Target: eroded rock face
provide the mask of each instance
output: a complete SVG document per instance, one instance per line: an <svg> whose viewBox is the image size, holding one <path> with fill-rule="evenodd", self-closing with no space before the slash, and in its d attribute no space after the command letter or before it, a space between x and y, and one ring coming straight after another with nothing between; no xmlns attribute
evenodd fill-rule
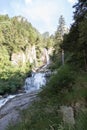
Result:
<svg viewBox="0 0 87 130"><path fill-rule="evenodd" d="M0 95L0 99L2 99L2 95Z"/></svg>
<svg viewBox="0 0 87 130"><path fill-rule="evenodd" d="M15 53L12 54L11 59L13 65L22 65L27 62L31 63L29 64L35 64L33 65L38 66L38 62L37 59L38 61L37 56L36 49L35 45L33 45L31 46L25 49L27 50L24 52L22 51ZM43 64L49 64L49 54L51 53L50 48L48 51L46 48L42 48L41 51L40 55L40 59L39 59L43 66Z"/></svg>
<svg viewBox="0 0 87 130"><path fill-rule="evenodd" d="M37 95L37 91L32 92L34 93L26 93L22 95L17 96L12 99L9 100L5 105L0 108L0 130L5 130L6 128L9 124L10 122L10 124L14 124L21 120L20 111L27 108L33 101L37 100L36 95Z"/></svg>
<svg viewBox="0 0 87 130"><path fill-rule="evenodd" d="M64 124L65 123L73 125L75 124L74 113L73 108L72 107L62 106L61 105L60 109L62 113L63 117Z"/></svg>
<svg viewBox="0 0 87 130"><path fill-rule="evenodd" d="M36 51L35 46L31 46L31 47L26 49L25 53L22 51L21 51L17 53L13 53L11 57L12 64L14 65L18 65L23 64L29 61L29 63L32 63L30 64L35 63L36 63Z"/></svg>
<svg viewBox="0 0 87 130"><path fill-rule="evenodd" d="M34 63L36 64L37 61L36 56L36 48L34 44L33 46L32 46L28 48L27 47L25 54L26 52L26 60L30 62L31 64Z"/></svg>
<svg viewBox="0 0 87 130"><path fill-rule="evenodd" d="M23 51L20 52L16 53L14 53L12 54L11 59L13 65L19 65L21 63L25 63L26 61L26 57Z"/></svg>

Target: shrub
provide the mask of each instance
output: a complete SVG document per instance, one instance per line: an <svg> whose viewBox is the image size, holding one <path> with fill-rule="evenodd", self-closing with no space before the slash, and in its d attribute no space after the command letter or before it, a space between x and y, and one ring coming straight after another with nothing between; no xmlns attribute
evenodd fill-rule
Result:
<svg viewBox="0 0 87 130"><path fill-rule="evenodd" d="M3 68L0 68L0 94L2 95L6 93L13 93L17 92L17 90L22 88L23 87L25 76L26 78L27 67L25 66L26 67L22 69L22 68L15 67L11 65L7 66L3 66Z"/></svg>
<svg viewBox="0 0 87 130"><path fill-rule="evenodd" d="M51 77L50 80L45 88L43 88L43 90L40 95L45 95L49 93L49 95L50 95L62 92L62 90L64 90L71 91L72 89L72 87L75 81L75 72L73 71L72 70L70 66L66 65L62 66L58 69L56 74Z"/></svg>
<svg viewBox="0 0 87 130"><path fill-rule="evenodd" d="M58 86L64 88L71 88L75 80L75 75L70 66L66 65L65 65L61 67L60 68L58 71L58 77L57 78L58 82Z"/></svg>

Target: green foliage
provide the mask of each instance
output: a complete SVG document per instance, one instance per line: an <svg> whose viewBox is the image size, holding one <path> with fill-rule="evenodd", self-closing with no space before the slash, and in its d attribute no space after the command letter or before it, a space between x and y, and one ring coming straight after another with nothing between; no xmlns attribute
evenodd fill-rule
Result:
<svg viewBox="0 0 87 130"><path fill-rule="evenodd" d="M6 65L10 64L9 63L9 55L7 49L6 51L6 47L2 46L0 46L0 67Z"/></svg>
<svg viewBox="0 0 87 130"><path fill-rule="evenodd" d="M46 32L42 35L43 37L43 41L42 45L43 47L48 49L53 47L55 43L54 40L54 36L52 35L50 36L48 32Z"/></svg>
<svg viewBox="0 0 87 130"><path fill-rule="evenodd" d="M60 76L57 77L59 84L57 84L61 87L64 87L69 88L67 87L72 87L73 82L74 84L75 77L74 79L74 74L69 66L65 65L63 66L60 68L59 67L58 74Z"/></svg>
<svg viewBox="0 0 87 130"><path fill-rule="evenodd" d="M26 73L29 69L29 67L27 71L25 66L25 69L23 65L23 68L20 68L20 69L16 67L16 68L10 65L9 66L3 67L3 69L0 73L0 94L2 94L2 95L6 93L14 93L18 91L18 89L22 89L23 85L24 85L24 81L26 76Z"/></svg>
<svg viewBox="0 0 87 130"><path fill-rule="evenodd" d="M63 37L66 32L67 34L67 31L65 29L65 21L63 16L61 15L59 19L57 30L56 30L54 38L55 43L54 46L54 50L52 60L53 58L53 62L56 61L60 60L60 57L59 57L61 53L61 50L60 45L61 45L63 41Z"/></svg>
<svg viewBox="0 0 87 130"><path fill-rule="evenodd" d="M65 25L65 21L63 16L61 15L59 19L59 21L58 25L59 23L55 36L57 39L58 35L59 35L62 40L62 36L63 36L65 32L64 33L65 29L64 31Z"/></svg>
<svg viewBox="0 0 87 130"><path fill-rule="evenodd" d="M76 72L72 71L71 67L67 66L69 65L63 65L65 66L61 66L56 73L56 74L53 75L50 79L48 83L44 89L43 87L43 90L40 94L41 97L47 96L48 97L57 96L55 95L60 95L61 92L61 95L63 91L72 91L73 85L75 82L75 73Z"/></svg>
<svg viewBox="0 0 87 130"><path fill-rule="evenodd" d="M10 56L13 52L17 52L21 50L25 51L28 46L29 48L29 46L34 44L35 45L38 37L39 39L41 36L39 32L30 24L32 23L29 23L26 19L21 16L17 16L17 17L10 18L6 15L0 15L0 34L1 38L0 36L1 45L4 45L8 51Z"/></svg>
<svg viewBox="0 0 87 130"><path fill-rule="evenodd" d="M78 0L78 3L73 7L75 8L74 17L75 22L72 25L70 29L70 30L69 34L64 37L64 40L62 46L61 44L61 48L62 48L66 51L64 52L69 52L71 56L71 52L72 54L71 59L70 63L71 61L75 67L76 66L82 69L83 69L87 70L87 52L86 54L87 50L87 37L86 39L87 35L87 23L86 25L87 21L87 2L86 0L82 1L83 0Z"/></svg>
<svg viewBox="0 0 87 130"><path fill-rule="evenodd" d="M9 130L11 129L16 130L70 130L86 130L87 128L87 77L87 73L81 70L85 68L86 71L87 69L87 36L87 4L86 0L82 1L83 0L78 0L78 3L74 6L75 10L74 17L75 22L71 26L69 34L65 35L64 34L64 20L61 16L59 22L59 24L55 36L55 45L54 47L55 49L53 57L53 61L57 61L55 65L55 62L53 66L52 70L53 69L57 68L56 74L53 74L46 86L42 90L39 94L41 100L39 101L30 108L25 111L23 111L22 120L20 123L15 126L10 126ZM9 53L10 52L11 53L18 50L19 49L25 50L27 46L35 44L37 48L38 58L39 56L39 52L41 51L41 47L49 47L53 45L54 45L54 36L51 40L47 33L45 34L46 38L46 39L43 38L38 35L40 34L37 35L36 31L27 21L25 22L22 17L22 19L18 21L18 17L16 17L12 19L12 27L14 31L12 35L11 33L12 29L8 26L6 24L0 29L2 30L0 33L1 38L0 43L6 47ZM24 77L24 73L20 73L16 70L14 74L13 71L7 71L2 65L2 69L6 71L1 71L0 75L1 79L0 84L0 93L3 94L6 92L14 92L20 87ZM77 114L75 118L76 122L74 126L66 125L62 120L61 114L58 110L60 105L74 106L75 103L80 103L84 104L84 109L81 109ZM61 66L60 67L61 62L60 57L61 49L64 49L65 55L65 65ZM5 56L0 56L1 60L3 60ZM7 60L9 56L7 53ZM8 21L10 19L6 17ZM3 33L4 35L6 37L3 37ZM16 43L16 48L15 46Z"/></svg>
<svg viewBox="0 0 87 130"><path fill-rule="evenodd" d="M81 110L78 112L78 116L76 117L76 120L75 120L76 122L74 126L67 125L62 123L61 127L62 129L60 129L60 130L86 130L87 129L87 109ZM58 130L59 130L59 129Z"/></svg>
<svg viewBox="0 0 87 130"><path fill-rule="evenodd" d="M14 126L11 125L8 129L9 130L11 129L16 130L30 130L28 129L33 130L49 130L53 129L57 130L58 127L62 120L61 118L61 114L57 111L57 107L48 105L46 104L48 103L41 101L42 102L38 101L35 103L34 101L33 105L26 110L25 109L22 113L22 120L18 125Z"/></svg>
<svg viewBox="0 0 87 130"><path fill-rule="evenodd" d="M40 54L41 52L40 50L43 46L43 38L39 32L32 26L32 24L27 21L24 17L20 16L16 16L10 19L8 15L0 15L0 94L10 93L14 93L15 92L23 86L24 78L26 74L27 71L27 74L30 69L31 69L32 65L29 64L29 61L25 61L27 62L23 64L19 59L18 66L12 66L11 62L12 58L12 54L14 53L18 54L20 52L21 54L21 52L25 54L26 50L30 50L28 49L32 47L32 45L35 45L36 49L36 53L38 50L38 58L40 58Z"/></svg>
<svg viewBox="0 0 87 130"><path fill-rule="evenodd" d="M87 128L87 109L83 109L85 110L80 110L77 117L76 121L75 130L86 130Z"/></svg>
<svg viewBox="0 0 87 130"><path fill-rule="evenodd" d="M54 102L54 104L49 104L47 98L44 99L46 100L41 100L33 103L28 109L22 111L22 119L18 124L14 125L10 124L10 125L7 130L30 130L28 129L33 130L46 130L44 129L49 130L86 130L87 128L87 109L85 108L78 108L80 109L77 113L76 117L75 118L75 125L72 126L72 125L64 123L62 119L62 115L60 111L59 112L59 107L57 103L59 102L58 98L56 97L57 102L55 104L55 101L51 101L52 100L53 100L51 97L50 101L50 102Z"/></svg>

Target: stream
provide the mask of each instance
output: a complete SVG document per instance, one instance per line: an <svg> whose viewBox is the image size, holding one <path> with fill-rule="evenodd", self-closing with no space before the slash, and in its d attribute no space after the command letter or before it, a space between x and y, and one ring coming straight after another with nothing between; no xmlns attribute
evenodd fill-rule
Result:
<svg viewBox="0 0 87 130"><path fill-rule="evenodd" d="M25 81L24 90L27 94L28 93L34 92L38 90L43 86L46 84L46 76L45 78L46 74L44 73L38 72L36 73L32 72L32 76L31 77L27 77ZM20 96L24 94L25 93L21 93L21 94L10 95L5 98L1 98L0 101L0 108L5 105L8 101L16 97L16 96Z"/></svg>
<svg viewBox="0 0 87 130"><path fill-rule="evenodd" d="M25 88L25 93L16 94L14 95L10 95L5 98L1 98L0 101L0 130L5 130L9 123L13 124L20 120L20 111L27 108L33 101L37 100L36 96L37 96L38 91L40 91L41 87L45 85L46 83L46 73L44 72L32 72L32 76L31 77L27 77L25 81L24 90Z"/></svg>
<svg viewBox="0 0 87 130"><path fill-rule="evenodd" d="M46 60L46 64L42 67L39 68L37 72L32 72L32 74L28 77L25 79L24 89L25 93L22 93L13 95L9 95L4 98L5 97L0 97L0 130L6 130L6 127L10 124L8 123L13 124L14 124L21 120L20 111L27 108L30 104L38 99L37 97L37 93L41 90L41 87L45 86L47 81L47 77L52 73L48 70L47 72L47 67L49 64L49 56L46 48L44 48L44 52Z"/></svg>

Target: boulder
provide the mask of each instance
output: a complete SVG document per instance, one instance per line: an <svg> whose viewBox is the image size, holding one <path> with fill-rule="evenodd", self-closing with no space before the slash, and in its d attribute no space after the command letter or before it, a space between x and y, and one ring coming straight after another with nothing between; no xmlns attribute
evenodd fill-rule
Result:
<svg viewBox="0 0 87 130"><path fill-rule="evenodd" d="M73 108L69 106L70 107L66 106L61 106L60 109L62 113L63 117L64 124L65 123L73 125L75 124L74 113Z"/></svg>
<svg viewBox="0 0 87 130"><path fill-rule="evenodd" d="M0 99L2 99L2 96L0 94Z"/></svg>

